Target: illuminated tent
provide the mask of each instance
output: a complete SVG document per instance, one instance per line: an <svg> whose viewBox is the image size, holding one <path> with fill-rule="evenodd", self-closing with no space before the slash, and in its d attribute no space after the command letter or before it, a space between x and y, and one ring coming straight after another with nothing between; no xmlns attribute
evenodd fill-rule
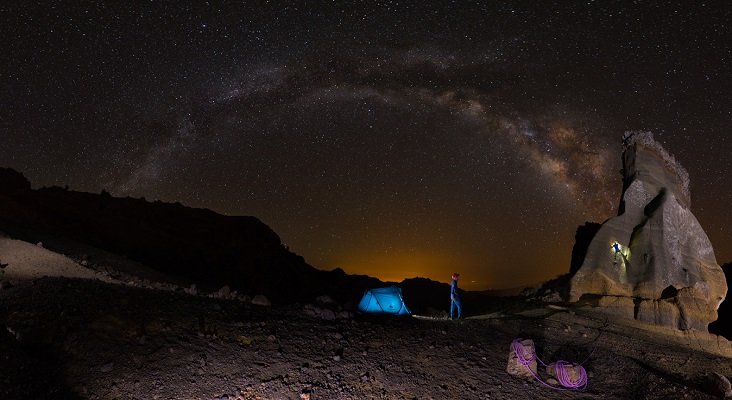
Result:
<svg viewBox="0 0 732 400"><path fill-rule="evenodd" d="M411 315L410 311L405 304L402 297L401 289L395 286L391 286L382 288L368 289L363 296L358 307L359 311L367 313L375 313L401 315Z"/></svg>

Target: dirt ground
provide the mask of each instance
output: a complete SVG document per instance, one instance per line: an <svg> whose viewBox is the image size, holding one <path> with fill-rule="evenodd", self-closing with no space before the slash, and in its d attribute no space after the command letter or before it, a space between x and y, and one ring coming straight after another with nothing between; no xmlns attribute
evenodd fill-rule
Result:
<svg viewBox="0 0 732 400"><path fill-rule="evenodd" d="M559 309L525 305L521 313L500 313L457 321L410 317L377 317L358 315L340 319L323 319L315 305L258 306L237 300L224 300L174 291L130 287L91 280L63 278L45 278L18 282L14 287L0 290L0 320L5 327L0 335L0 399L52 398L87 399L298 399L308 391L313 399L664 399L715 399L711 373L732 376L732 348L727 340L704 334L685 334L612 319L585 309ZM565 360L585 363L590 385L582 392L558 391L507 375L506 366L511 341L518 337L534 339L539 357L546 361Z"/></svg>

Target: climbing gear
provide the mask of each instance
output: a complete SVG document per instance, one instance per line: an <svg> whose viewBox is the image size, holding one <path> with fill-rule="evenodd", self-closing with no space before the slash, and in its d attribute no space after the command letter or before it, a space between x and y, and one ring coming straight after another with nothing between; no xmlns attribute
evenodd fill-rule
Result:
<svg viewBox="0 0 732 400"><path fill-rule="evenodd" d="M517 338L512 342L511 347L516 355L519 362L533 375L536 380L545 386L557 390L582 390L586 388L588 383L588 378L585 370L581 364L576 364L561 360L554 363L554 371L558 381L562 388L551 385L542 380L538 374L531 370L529 364L535 360L545 367L548 367L536 354L533 344L528 350L528 355L521 342L523 338ZM571 368L577 368L579 372L579 376L574 380L567 371Z"/></svg>

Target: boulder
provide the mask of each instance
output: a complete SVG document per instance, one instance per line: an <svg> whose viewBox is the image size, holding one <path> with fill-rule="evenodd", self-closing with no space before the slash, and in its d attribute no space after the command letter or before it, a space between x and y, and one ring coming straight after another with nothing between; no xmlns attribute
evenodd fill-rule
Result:
<svg viewBox="0 0 732 400"><path fill-rule="evenodd" d="M719 397L720 398L728 398L732 397L732 385L728 379L723 375L717 372L713 372L708 378L708 385L710 392Z"/></svg>
<svg viewBox="0 0 732 400"><path fill-rule="evenodd" d="M516 341L511 344L508 356L508 361L506 370L510 375L522 378L533 379L537 376L537 365L534 342L528 338L520 341ZM523 362L519 357L523 358Z"/></svg>
<svg viewBox="0 0 732 400"><path fill-rule="evenodd" d="M561 296L558 292L551 290L547 290L547 292L542 296L540 300L543 302L548 303L558 303L563 301L562 297Z"/></svg>
<svg viewBox="0 0 732 400"><path fill-rule="evenodd" d="M225 285L218 290L217 295L218 298L227 299L230 295L231 294L231 290L229 286L227 285Z"/></svg>
<svg viewBox="0 0 732 400"><path fill-rule="evenodd" d="M311 317L317 317L318 315L319 309L315 306L311 304L305 304L303 308L303 312L307 315Z"/></svg>
<svg viewBox="0 0 732 400"><path fill-rule="evenodd" d="M569 383L568 387L574 387L583 386L583 383L587 382L587 376L583 367L578 364L572 364L564 362L552 363L546 366L546 371L550 377L555 379L558 384L565 383L565 384ZM564 378L559 377L558 366L564 373Z"/></svg>
<svg viewBox="0 0 732 400"><path fill-rule="evenodd" d="M325 309L320 309L319 316L321 319L329 321L336 319L336 315L332 310L323 308Z"/></svg>
<svg viewBox="0 0 732 400"><path fill-rule="evenodd" d="M690 209L689 174L653 137L650 132L627 132L623 138L623 189L618 215L604 222L589 244L583 262L570 281L569 301L577 301L584 295L625 297L638 305L630 317L643 321L685 330L690 329L705 331L708 324L717 319L717 309L726 296L727 284L722 270L717 262L709 239ZM617 300L612 300L608 305L615 307Z"/></svg>
<svg viewBox="0 0 732 400"><path fill-rule="evenodd" d="M255 305L264 306L271 306L271 303L268 298L263 295L260 294L253 297L251 301L251 304Z"/></svg>
<svg viewBox="0 0 732 400"><path fill-rule="evenodd" d="M330 296L326 295L317 296L315 300L317 305L324 307L334 308L338 305L337 304Z"/></svg>
<svg viewBox="0 0 732 400"><path fill-rule="evenodd" d="M184 289L184 292L190 295L196 295L198 294L198 290L195 284L191 284L190 287Z"/></svg>

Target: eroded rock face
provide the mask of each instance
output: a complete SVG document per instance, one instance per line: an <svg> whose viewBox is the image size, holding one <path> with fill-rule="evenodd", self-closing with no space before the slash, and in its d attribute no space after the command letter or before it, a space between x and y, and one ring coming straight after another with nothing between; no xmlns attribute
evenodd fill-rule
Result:
<svg viewBox="0 0 732 400"><path fill-rule="evenodd" d="M623 192L618 216L611 218L602 225L588 247L584 261L570 282L570 301L577 301L584 295L612 296L614 300L599 303L626 304L624 314L628 313L630 303L617 298L633 299L632 316L638 320L685 329L706 330L708 324L717 319L717 309L727 294L727 285L722 270L716 261L710 241L691 211L688 174L662 146L654 140L651 132L628 132L623 137Z"/></svg>

